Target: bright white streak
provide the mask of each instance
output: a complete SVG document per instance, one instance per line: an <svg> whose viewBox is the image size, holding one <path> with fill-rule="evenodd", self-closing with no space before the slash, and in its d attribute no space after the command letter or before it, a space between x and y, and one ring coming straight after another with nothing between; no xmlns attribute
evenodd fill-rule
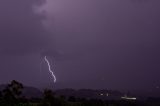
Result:
<svg viewBox="0 0 160 106"><path fill-rule="evenodd" d="M128 97L124 96L126 97L121 97L122 99L131 100L136 100L138 98L132 97Z"/></svg>
<svg viewBox="0 0 160 106"><path fill-rule="evenodd" d="M54 84L56 81L56 75L55 77L53 70L52 72L51 67L49 61L46 56L44 58L48 66L49 71L54 79Z"/></svg>

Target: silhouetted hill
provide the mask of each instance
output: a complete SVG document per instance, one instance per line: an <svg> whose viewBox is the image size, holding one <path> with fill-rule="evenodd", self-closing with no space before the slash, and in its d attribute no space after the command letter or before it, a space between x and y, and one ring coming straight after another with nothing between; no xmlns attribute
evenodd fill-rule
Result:
<svg viewBox="0 0 160 106"><path fill-rule="evenodd" d="M121 99L121 98L124 94L118 91L106 90L100 90L84 89L77 90L71 89L60 89L55 91L56 95L63 95L67 97L69 97L73 96L79 98L94 99L100 99L104 100L108 99L106 100L115 99Z"/></svg>
<svg viewBox="0 0 160 106"><path fill-rule="evenodd" d="M23 93L22 91L22 96L25 96L27 98L41 98L43 95L43 93L38 89L37 88L24 86ZM0 85L0 90L1 92L4 88L5 90L5 87L8 85L2 84L4 85Z"/></svg>

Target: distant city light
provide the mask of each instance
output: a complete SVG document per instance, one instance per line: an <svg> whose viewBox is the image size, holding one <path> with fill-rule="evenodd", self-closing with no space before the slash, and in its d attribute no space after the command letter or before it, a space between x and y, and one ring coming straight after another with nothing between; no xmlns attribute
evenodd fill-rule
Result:
<svg viewBox="0 0 160 106"><path fill-rule="evenodd" d="M102 93L98 94L101 96L109 96L109 93L104 94Z"/></svg>
<svg viewBox="0 0 160 106"><path fill-rule="evenodd" d="M138 98L133 97L129 97L125 96L120 98L123 98L121 99L132 100L136 100Z"/></svg>
<svg viewBox="0 0 160 106"><path fill-rule="evenodd" d="M107 93L106 96L109 96L109 93Z"/></svg>
<svg viewBox="0 0 160 106"><path fill-rule="evenodd" d="M99 95L103 96L105 94L102 93Z"/></svg>

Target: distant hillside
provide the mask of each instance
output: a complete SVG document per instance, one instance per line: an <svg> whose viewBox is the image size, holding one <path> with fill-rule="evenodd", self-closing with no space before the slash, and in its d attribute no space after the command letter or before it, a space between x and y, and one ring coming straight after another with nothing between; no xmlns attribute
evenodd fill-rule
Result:
<svg viewBox="0 0 160 106"><path fill-rule="evenodd" d="M29 87L25 86L22 93L22 96L25 96L27 98L40 98L44 95L43 94L39 89L33 87ZM8 85L2 84L4 85L0 85L0 90L1 92L4 88L5 90L5 87Z"/></svg>
<svg viewBox="0 0 160 106"><path fill-rule="evenodd" d="M75 96L73 97L80 98L88 98L93 99L91 98L96 99L120 99L121 95L122 97L123 95L122 93L118 91L106 90L100 90L84 89L77 90L71 89L61 89L57 90L54 90L56 96L60 96L62 95L66 97ZM28 98L40 98L44 95L43 94L39 89L32 87L27 87L25 86L23 90L23 91L22 95ZM0 85L0 91L2 91L6 86L7 85Z"/></svg>
<svg viewBox="0 0 160 106"><path fill-rule="evenodd" d="M104 100L102 99L106 100L107 98L107 100L114 99L120 99L124 94L118 91L106 90L98 90L84 89L77 90L71 89L59 89L61 90L57 90L55 91L56 95L63 95L67 97L73 96L78 98L82 98L95 99L100 99Z"/></svg>
<svg viewBox="0 0 160 106"><path fill-rule="evenodd" d="M100 90L84 89L77 90L73 89L59 89L57 90L53 90L53 92L54 92L56 96L62 96L62 95L66 97L70 97L73 96L77 98L83 98L96 99L109 100L113 100L113 99L115 100L120 99L123 95L124 97L124 93L121 92L116 90ZM151 92L143 91L132 91L132 92L128 94L130 95L126 94L129 96L133 96L136 97L140 99L142 99L150 97L160 97L160 89L158 88L155 89L150 91ZM22 96L25 96L27 98L42 98L43 96L43 92L40 90L36 88L32 87L24 86L23 93L22 91ZM8 85L6 84L2 84L4 85L0 85L0 91L1 91Z"/></svg>

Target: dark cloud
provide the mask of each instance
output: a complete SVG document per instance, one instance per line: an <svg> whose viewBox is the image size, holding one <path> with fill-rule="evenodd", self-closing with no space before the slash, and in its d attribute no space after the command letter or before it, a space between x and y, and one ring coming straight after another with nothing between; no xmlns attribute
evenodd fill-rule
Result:
<svg viewBox="0 0 160 106"><path fill-rule="evenodd" d="M46 30L43 25L42 22L45 18L46 17L42 14L35 13L34 8L32 7L43 5L43 3L46 1L38 0L1 0L0 3L0 16L1 14L0 23L1 23L0 26L0 54L11 55L23 55L33 53L40 53L43 49L50 48L51 44L53 48L54 43L53 40L53 35L47 31Z"/></svg>
<svg viewBox="0 0 160 106"><path fill-rule="evenodd" d="M160 16L159 12L160 8L159 4L160 0L91 0L50 0L39 2L39 0L0 0L0 55L2 55L0 61L0 82L10 79L14 79L16 78L28 83L45 85L52 81L48 72L48 69L43 57L47 55L52 67L56 69L55 73L57 77L58 84L63 83L65 87L88 88L132 88L130 89L138 88L153 87L154 82L159 83L160 67L159 68L160 60L160 35L160 29L159 31L160 23ZM39 11L45 9L45 12L34 12L35 8L32 7L36 5L42 6ZM56 67L54 67L55 59L64 61L56 61ZM11 72L13 74L7 74Z"/></svg>
<svg viewBox="0 0 160 106"><path fill-rule="evenodd" d="M160 21L159 20L160 16L159 12L160 8L158 4L160 1L156 0L117 0L75 0L48 0L49 2L46 7L50 14L48 14L51 20L54 19L55 21L54 27L56 27L56 36L57 47L60 48L66 52L71 53L70 57L71 61L63 64L63 68L60 70L64 72L59 74L64 81L70 83L70 81L76 81L89 87L93 86L96 87L133 88L146 88L143 86L153 87L153 82L157 82L159 78L158 74L156 74L159 69L160 54L160 42L159 44L160 36L160 30L158 29L160 25ZM78 83L77 87L81 87Z"/></svg>

